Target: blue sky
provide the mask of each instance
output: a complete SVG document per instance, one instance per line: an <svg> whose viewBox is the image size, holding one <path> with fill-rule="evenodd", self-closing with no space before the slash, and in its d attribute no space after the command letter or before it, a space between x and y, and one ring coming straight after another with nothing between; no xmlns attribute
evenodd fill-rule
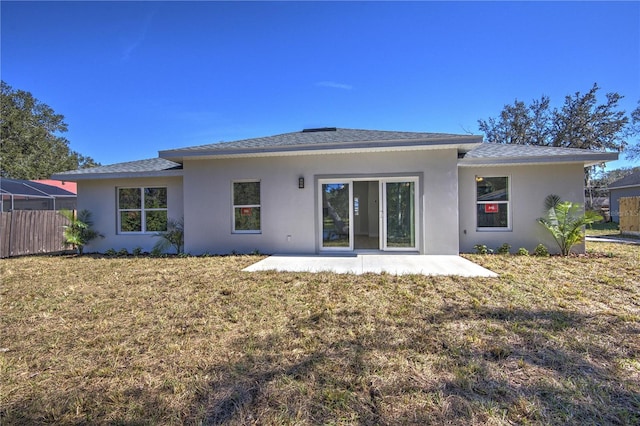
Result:
<svg viewBox="0 0 640 426"><path fill-rule="evenodd" d="M553 106L561 106L566 95L587 92L597 81L602 102L606 92L617 92L625 96L620 106L630 113L640 99L640 2L115 2L1 2L1 78L16 89L24 89L65 116L71 148L104 164L156 157L159 150L277 134L324 126L371 129L479 134L477 120L497 116L505 104L550 96ZM636 164L624 161L609 165L608 169Z"/></svg>

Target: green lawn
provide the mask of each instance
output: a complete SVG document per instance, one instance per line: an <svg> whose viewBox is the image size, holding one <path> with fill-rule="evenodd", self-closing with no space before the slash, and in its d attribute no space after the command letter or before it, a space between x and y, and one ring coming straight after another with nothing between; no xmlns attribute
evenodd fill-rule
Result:
<svg viewBox="0 0 640 426"><path fill-rule="evenodd" d="M500 278L480 278L289 273L244 273L240 270L262 256L193 257L177 258L27 257L1 260L0 424L392 424L640 424L640 285L638 281L640 246L587 243L588 255L544 258L501 255L468 255L464 256L500 274Z"/></svg>
<svg viewBox="0 0 640 426"><path fill-rule="evenodd" d="M614 236L619 237L620 235L619 224L615 222L603 222L593 224L587 227L585 231L587 236Z"/></svg>
<svg viewBox="0 0 640 426"><path fill-rule="evenodd" d="M625 240L638 241L640 237L634 235L626 234L621 234L618 223L614 222L609 222L605 223L597 223L590 226L586 228L585 233L587 236L598 237L612 237Z"/></svg>

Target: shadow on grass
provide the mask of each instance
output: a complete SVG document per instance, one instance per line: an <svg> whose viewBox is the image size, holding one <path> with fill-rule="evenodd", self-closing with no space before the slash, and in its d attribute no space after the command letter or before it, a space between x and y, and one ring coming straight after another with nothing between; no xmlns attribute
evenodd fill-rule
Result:
<svg viewBox="0 0 640 426"><path fill-rule="evenodd" d="M440 310L415 314L385 312L378 320L358 310L338 310L324 309L302 316L291 317L287 326L265 334L245 335L225 350L234 355L224 363L203 367L207 377L195 392L195 396L177 410L166 394L180 394L178 379L157 389L133 384L117 392L102 387L100 378L79 378L78 386L71 390L59 389L49 397L59 402L46 410L35 399L19 400L0 410L0 423L5 424L48 424L71 418L70 424L324 424L329 423L389 425L394 424L629 424L640 424L640 399L638 377L624 377L615 364L618 359L638 359L638 329L612 315L591 315L559 310L530 310L451 305ZM619 335L616 341L604 339L614 327ZM77 412L91 413L88 417L72 416Z"/></svg>
<svg viewBox="0 0 640 426"><path fill-rule="evenodd" d="M509 417L510 411L516 415L515 421L523 420L547 423L578 424L637 424L640 420L640 394L625 388L617 374L614 358L637 357L637 343L632 343L637 330L631 327L626 328L626 337L615 346L599 340L598 336L606 336L617 319L600 315L586 315L574 312L554 310L533 311L518 309L483 309L477 310L475 317L491 324L497 324L514 333L510 339L498 339L483 350L472 349L457 356L455 363L462 366L473 366L479 373L445 381L446 393L461 398L467 405L488 407L497 405ZM580 329L585 327L595 331L595 335L578 337ZM491 370L507 367L502 375L491 374ZM442 321L456 321L452 315L444 315Z"/></svg>
<svg viewBox="0 0 640 426"><path fill-rule="evenodd" d="M573 340L571 331L586 327L605 335L615 318L604 318L557 310L536 311L482 308L452 307L422 318L403 321L382 320L371 323L364 334L357 325L367 321L357 312L321 312L292 322L288 330L262 337L250 336L237 340L234 350L242 355L225 365L211 367L210 375L217 378L206 385L194 403L190 419L207 424L292 423L408 424L481 424L489 422L588 424L638 424L640 420L640 395L623 384L616 373L613 359L618 357L637 358L636 347L622 341L615 347L586 336L586 341ZM493 330L474 330L475 323ZM634 331L629 329L628 339L634 339Z"/></svg>

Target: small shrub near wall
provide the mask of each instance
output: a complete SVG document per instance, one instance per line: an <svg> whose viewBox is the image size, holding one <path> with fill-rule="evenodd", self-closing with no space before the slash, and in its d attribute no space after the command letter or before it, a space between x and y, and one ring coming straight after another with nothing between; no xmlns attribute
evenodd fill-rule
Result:
<svg viewBox="0 0 640 426"><path fill-rule="evenodd" d="M536 256L546 257L550 256L550 254L546 246L542 244L537 244L539 245L535 247L534 254Z"/></svg>
<svg viewBox="0 0 640 426"><path fill-rule="evenodd" d="M511 249L511 245L507 244L509 243L505 243L497 249L497 253L500 254L509 254Z"/></svg>
<svg viewBox="0 0 640 426"><path fill-rule="evenodd" d="M483 244L477 244L473 246L476 251L476 254L488 254L493 252L493 251Z"/></svg>

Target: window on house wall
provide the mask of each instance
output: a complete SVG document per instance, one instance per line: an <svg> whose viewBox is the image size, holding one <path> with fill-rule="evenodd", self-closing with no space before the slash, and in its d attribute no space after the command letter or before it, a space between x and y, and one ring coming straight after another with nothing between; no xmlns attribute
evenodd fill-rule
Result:
<svg viewBox="0 0 640 426"><path fill-rule="evenodd" d="M132 187L128 188L118 188L118 233L136 233L159 232L167 230L167 188L163 187Z"/></svg>
<svg viewBox="0 0 640 426"><path fill-rule="evenodd" d="M233 182L233 232L238 233L257 233L261 232L261 210L260 181L242 181L240 182Z"/></svg>
<svg viewBox="0 0 640 426"><path fill-rule="evenodd" d="M497 229L504 230L510 229L510 198L509 177L494 177L476 176L477 228L483 230Z"/></svg>

